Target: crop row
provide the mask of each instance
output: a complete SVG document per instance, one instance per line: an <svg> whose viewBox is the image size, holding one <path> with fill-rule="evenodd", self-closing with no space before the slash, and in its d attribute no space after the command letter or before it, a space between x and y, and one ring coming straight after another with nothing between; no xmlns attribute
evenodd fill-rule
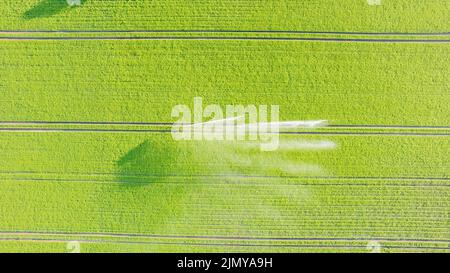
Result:
<svg viewBox="0 0 450 273"><path fill-rule="evenodd" d="M203 104L234 105L280 105L280 120L327 120L332 124L425 125L448 125L450 112L448 87L449 47L445 44L395 44L258 41L60 41L10 42L0 43L1 84L0 120L13 121L35 120L42 121L70 121L175 122L170 113L175 105L184 104L193 109L193 97L203 97Z"/></svg>
<svg viewBox="0 0 450 273"><path fill-rule="evenodd" d="M173 176L224 176L237 177L256 176L313 177L318 176L329 177L388 177L401 179L408 178L423 178L448 179L450 174L449 149L448 137L418 136L291 136L283 136L279 139L280 149L273 152L261 152L258 146L252 145L248 142L192 141L174 141L170 133L59 133L3 132L0 136L0 171L4 173L19 172L52 173L54 178L82 179L86 175L103 175L103 179L116 181L149 183ZM314 144L324 140L335 145L328 149L315 149L301 148L308 144ZM27 178L33 178L32 174Z"/></svg>
<svg viewBox="0 0 450 273"><path fill-rule="evenodd" d="M266 0L261 1L243 0L238 1L226 0L215 1L205 0L192 2L171 0L161 1L131 1L127 0L109 1L100 1L84 0L82 6L69 8L65 0L56 1L31 0L27 1L3 0L0 9L1 17L0 30L65 30L69 29L84 30L134 30L139 29L156 30L160 29L179 30L191 29L199 30L271 30L314 31L391 32L448 32L448 1L436 0L418 1L412 2L407 0L383 1L381 5L370 5L368 0L354 0L336 1L332 0L312 1Z"/></svg>

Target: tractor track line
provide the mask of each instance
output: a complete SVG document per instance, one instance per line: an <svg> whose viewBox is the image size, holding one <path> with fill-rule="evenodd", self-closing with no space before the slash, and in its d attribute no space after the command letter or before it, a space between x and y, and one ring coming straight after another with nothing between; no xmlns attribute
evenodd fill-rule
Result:
<svg viewBox="0 0 450 273"><path fill-rule="evenodd" d="M135 30L0 30L0 34L22 33L25 34L30 33L34 34L39 33L52 33L59 34L82 33L128 33L132 34L137 33L184 33L182 34L191 33L234 33L247 34L245 33L254 34L310 34L333 35L356 35L379 36L446 36L450 35L450 32L413 32L409 33L405 32L356 32L334 31L306 31L284 30L202 30L198 29L190 30L175 30L171 29L147 30L142 29L140 30L133 29Z"/></svg>
<svg viewBox="0 0 450 273"><path fill-rule="evenodd" d="M450 187L450 184L442 184L438 185L434 184L371 184L365 184L361 183L357 184L339 183L299 183L281 184L241 182L198 182L194 183L188 182L168 182L146 181L135 181L123 179L112 180L72 179L41 178L40 178L8 178L8 181L2 180L0 183L10 181L29 182L48 182L59 183L57 182L66 183L91 183L102 184L125 185L141 185L154 184L177 185L211 185L215 186L220 185L242 185L279 187L280 186L286 187L301 186L332 186L363 187L369 187L373 186L382 187L428 187L432 188L443 187ZM385 179L391 181L406 181L406 179L400 180L402 179L393 178L395 179ZM192 176L198 178L212 178L209 176ZM426 179L429 180L445 181L448 179ZM213 177L216 178L233 178L231 177ZM362 179L354 178L353 180L364 180ZM240 177L243 178L252 178L250 177ZM278 178L283 180L283 177Z"/></svg>
<svg viewBox="0 0 450 273"><path fill-rule="evenodd" d="M83 133L83 132L88 133L171 133L173 130L155 129L142 130L134 129L127 129L129 130L121 129L78 129L62 128L58 129L54 128L0 128L0 132L15 132L50 133L66 132ZM284 135L371 135L394 136L400 136L439 137L450 137L450 133L420 133L406 132L402 133L386 132L279 132L279 134Z"/></svg>
<svg viewBox="0 0 450 273"><path fill-rule="evenodd" d="M58 175L62 174L67 175L86 175L115 176L120 175L120 176L133 178L140 177L147 178L154 177L158 178L169 177L176 177L185 178L196 177L219 178L254 178L256 179L261 178L268 179L266 178L275 179L337 179L346 179L350 180L352 179L375 180L446 180L450 181L450 178L446 177L405 177L407 176L399 177L389 177L351 176L288 176L290 175L283 176L263 175L229 174L172 174L136 174L130 173L126 174L116 173L97 173L63 172L65 173L57 172L44 172L22 171L0 171L0 174L24 174L45 175L47 174Z"/></svg>
<svg viewBox="0 0 450 273"><path fill-rule="evenodd" d="M240 178L252 178L259 179L257 178L292 179L346 179L350 180L353 179L376 180L449 180L450 182L450 178L446 177L389 177L351 176L283 176L257 175L233 174L196 174L142 174L130 173L126 174L116 173L101 173L103 172L96 173L68 172L60 173L62 172L45 172L23 171L0 171L0 174L24 174L45 175L47 174L58 175L62 174L67 175L87 175L114 176L121 175L121 176L134 178L139 177L179 177L183 178L196 177L201 177L218 178L222 177L227 178L231 177Z"/></svg>
<svg viewBox="0 0 450 273"><path fill-rule="evenodd" d="M184 125L193 125L193 123L181 123L159 122L113 122L77 121L0 121L0 126L3 125L115 125L138 126L161 126ZM450 126L439 125L435 126L419 125L401 125L365 124L332 124L324 127L325 128L356 128L393 129L450 129Z"/></svg>
<svg viewBox="0 0 450 273"><path fill-rule="evenodd" d="M234 247L256 247L295 248L315 248L320 249L326 248L357 249L365 249L367 246L355 246L347 245L349 246L326 245L287 245L265 244L235 244L237 243L230 244L208 243L189 243L181 242L177 243L165 242L150 242L128 241L119 241L97 240L78 240L75 242L82 243L101 243L120 244L143 245L165 245L188 246L211 246ZM20 238L0 238L0 241L19 241L34 242L57 243L68 243L71 241L65 240L48 239L34 238L30 238L26 239ZM400 245L396 246L392 245L390 246L383 246L384 248L389 249L399 249L422 250L449 250L449 248L433 247L407 246L402 246Z"/></svg>
<svg viewBox="0 0 450 273"><path fill-rule="evenodd" d="M413 239L397 238L337 238L303 237L305 238L295 237L290 238L286 237L255 237L233 236L217 236L195 235L172 235L150 234L113 233L78 232L62 232L18 231L0 231L0 235L5 236L5 235L22 236L36 235L49 236L76 236L97 237L140 238L145 238L152 239L156 238L163 239L193 239L216 240L243 241L325 241L358 242L374 241L385 242L395 242L418 243L450 243L450 240Z"/></svg>
<svg viewBox="0 0 450 273"><path fill-rule="evenodd" d="M156 40L195 40L212 41L216 40L227 41L225 40L234 41L303 41L330 42L358 42L381 43L450 43L450 40L438 39L371 39L363 38L359 39L353 38L323 38L277 37L212 37L193 37L189 36L181 37L170 36L146 37L124 37L116 36L104 37L100 36L96 37L25 37L3 36L0 40L7 41L44 41L48 40L52 41L61 40L76 40L80 41L87 40Z"/></svg>
<svg viewBox="0 0 450 273"><path fill-rule="evenodd" d="M286 248L296 248L321 249L329 248L333 249L337 248L344 249L367 249L367 246L353 246L349 245L345 246L339 245L289 245L263 244L235 244L237 243L230 244L208 243L187 243L181 242L177 243L163 242L150 242L128 241L119 241L97 240L78 240L75 242L90 244L88 243L113 244L145 245L164 245L187 246L210 246L233 247L263 247ZM49 239L33 238L24 239L22 238L0 238L0 241L18 241L33 242L56 243L68 243L72 241L64 240ZM391 246L383 246L383 248L389 249L393 249L426 250L434 250L438 251L446 250L450 250L450 248L437 247L433 247L413 246L389 245Z"/></svg>

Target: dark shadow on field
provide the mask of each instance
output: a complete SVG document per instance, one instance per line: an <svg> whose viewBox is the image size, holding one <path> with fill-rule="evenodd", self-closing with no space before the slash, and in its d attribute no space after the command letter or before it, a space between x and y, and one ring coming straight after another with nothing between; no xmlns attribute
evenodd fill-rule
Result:
<svg viewBox="0 0 450 273"><path fill-rule="evenodd" d="M29 10L24 13L23 16L24 20L29 20L39 18L43 18L50 17L68 9L77 7L78 5L71 5L68 3L74 3L79 2L76 0L43 0ZM82 5L88 0L79 0L80 5Z"/></svg>
<svg viewBox="0 0 450 273"><path fill-rule="evenodd" d="M154 181L161 181L167 174L171 158L172 157L170 151L157 146L149 140L146 140L134 148L129 151L117 162L119 173L117 180L124 185L136 186L140 186L152 183Z"/></svg>
<svg viewBox="0 0 450 273"><path fill-rule="evenodd" d="M89 194L92 198L92 204L98 204L96 218L92 221L98 230L104 232L146 234L150 233L159 234L168 233L167 229L172 227L183 215L184 206L182 202L186 195L187 187L177 184L172 184L167 179L168 175L177 171L173 166L176 162L179 151L179 144L164 138L155 137L151 139L143 139L137 142L115 160L116 168L115 183L106 185L100 188L94 188L98 191Z"/></svg>

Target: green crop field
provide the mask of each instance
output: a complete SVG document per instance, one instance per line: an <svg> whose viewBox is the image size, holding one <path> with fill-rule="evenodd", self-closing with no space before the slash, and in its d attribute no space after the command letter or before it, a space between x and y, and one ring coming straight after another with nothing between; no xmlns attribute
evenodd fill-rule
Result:
<svg viewBox="0 0 450 273"><path fill-rule="evenodd" d="M318 1L274 0L255 1L251 0L220 0L216 1L204 0L189 1L171 0L162 1L132 0L106 1L82 0L82 7L68 7L66 0L3 0L0 9L1 14L0 29L9 30L79 30L142 30L227 30L334 31L393 32L447 32L449 24L450 1L446 0L420 0L413 3L409 0L384 0L381 6L370 6L366 0L322 0Z"/></svg>
<svg viewBox="0 0 450 273"><path fill-rule="evenodd" d="M78 6L69 6L67 0L3 0L0 4L0 238L0 252L450 252L450 2L446 0L382 0L380 5L369 4L370 0L315 1L277 0L180 0L152 1L148 0L84 1ZM254 106L259 115L257 120L259 139L214 139L204 130L201 139L176 139L173 123L179 124L173 110L180 105L192 110L193 137L199 125L208 126L222 119L208 115L197 125L195 100L202 99L203 109L224 109L232 105ZM278 106L281 129L273 134L261 134L261 124L272 123L261 116L263 106ZM277 143L277 149L264 152L262 136ZM251 115L248 111L247 128L252 128ZM322 126L311 126L313 120Z"/></svg>

